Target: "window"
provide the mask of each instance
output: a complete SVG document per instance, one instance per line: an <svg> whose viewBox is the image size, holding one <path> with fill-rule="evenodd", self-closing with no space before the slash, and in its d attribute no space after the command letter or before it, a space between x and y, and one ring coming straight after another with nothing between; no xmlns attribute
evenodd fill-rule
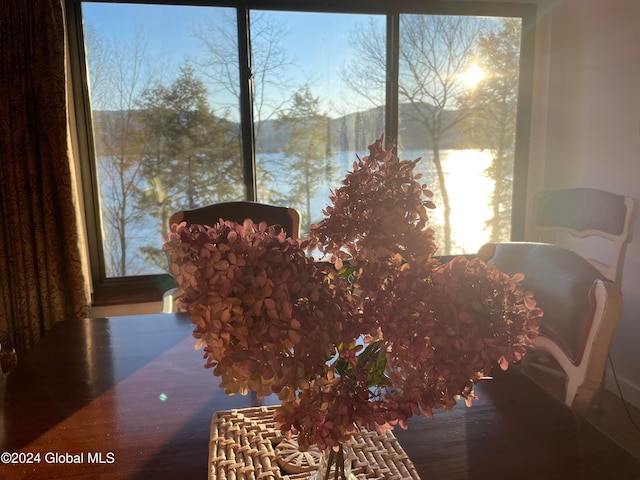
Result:
<svg viewBox="0 0 640 480"><path fill-rule="evenodd" d="M367 146L383 133L396 144L400 158L421 158L417 166L433 193L438 208L432 215L441 255L474 253L483 242L522 237L526 174L534 11L533 6L472 2L438 6L401 4L390 7L357 0L351 3L319 0L310 8L307 2L287 2L287 9L274 0L254 1L248 10L243 2L199 2L193 6L157 3L126 3L68 0L68 10L76 102L79 107L81 150L86 161L83 170L90 244L95 303L153 300L172 284L161 248L170 215L178 210L220 201L246 199L297 207L301 214L303 232L320 219L331 188L337 187L357 156L367 155Z"/></svg>

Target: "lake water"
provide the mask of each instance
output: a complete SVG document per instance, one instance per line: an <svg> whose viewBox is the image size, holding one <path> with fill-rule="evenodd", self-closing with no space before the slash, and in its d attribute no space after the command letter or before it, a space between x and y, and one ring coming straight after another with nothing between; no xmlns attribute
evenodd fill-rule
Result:
<svg viewBox="0 0 640 480"><path fill-rule="evenodd" d="M485 172L491 162L491 155L490 151L468 150L444 150L441 155L451 207L452 247L451 254L472 253L489 240L490 232L486 224L492 214L489 202L494 188L492 180L488 178ZM161 269L153 265L146 264L144 255L138 252L140 247L148 245L162 246L162 239L157 227L157 220L149 215L142 222L128 232L130 267L127 275L164 273ZM352 169L353 161L357 159L355 152L340 152L332 157L330 163L332 167L326 176L322 178L311 201L312 221L315 222L322 218L322 209L329 204L330 189L339 187L346 172ZM436 232L436 244L442 244L442 226L444 222L444 216L435 169L429 153L411 150L399 153L401 158L408 159L422 158L415 170L423 175L420 181L426 184L434 193L433 200L438 208L429 211L430 225ZM282 193L287 193L289 186L287 173L283 173L277 177L283 180L274 187ZM257 156L257 162L263 161L267 164L275 163L277 155ZM304 215L306 209L299 208ZM260 198L262 202L269 198Z"/></svg>

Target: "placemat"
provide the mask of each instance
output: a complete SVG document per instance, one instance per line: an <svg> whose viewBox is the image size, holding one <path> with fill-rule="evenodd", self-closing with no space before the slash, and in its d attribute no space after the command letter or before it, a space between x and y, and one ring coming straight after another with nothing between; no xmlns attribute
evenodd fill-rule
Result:
<svg viewBox="0 0 640 480"><path fill-rule="evenodd" d="M304 452L299 451L294 437L288 441L275 426L273 416L276 406L257 407L217 412L212 417L209 450L209 480L299 480L308 479L310 474L316 470L321 454L315 446ZM404 480L411 479L420 480L413 464L391 432L384 434L368 431L362 427L360 434L353 437L351 442L356 456L352 463L353 472L359 480Z"/></svg>

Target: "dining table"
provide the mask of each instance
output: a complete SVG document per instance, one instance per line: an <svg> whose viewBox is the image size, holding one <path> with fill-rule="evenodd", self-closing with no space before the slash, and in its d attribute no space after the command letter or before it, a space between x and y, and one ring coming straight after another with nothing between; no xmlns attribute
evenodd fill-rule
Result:
<svg viewBox="0 0 640 480"><path fill-rule="evenodd" d="M160 313L103 318L63 320L55 324L32 350L20 358L15 369L4 378L0 401L0 479L210 479L209 456L212 416L217 412L277 403L277 397L258 398L254 395L226 395L212 369L205 369L202 351L196 350L189 315ZM538 479L615 480L640 479L640 460L533 382L515 365L504 372L497 367L490 378L475 387L476 398L468 408L463 400L448 412L436 412L433 418L418 415L410 419L407 430L396 427L393 433L422 480Z"/></svg>

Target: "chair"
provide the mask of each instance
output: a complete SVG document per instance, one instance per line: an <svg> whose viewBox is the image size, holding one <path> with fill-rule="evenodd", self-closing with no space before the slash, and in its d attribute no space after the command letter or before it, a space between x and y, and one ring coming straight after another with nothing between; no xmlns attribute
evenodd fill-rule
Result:
<svg viewBox="0 0 640 480"><path fill-rule="evenodd" d="M541 328L534 352L541 351L550 354L565 374L563 398L565 403L578 413L585 414L601 384L606 364L608 349L619 319L622 301L619 284L608 280L592 265L577 253L558 245L527 242L486 243L478 252L478 257L488 263L494 263L502 271L509 274L522 273L526 276L522 283L524 288L533 292L544 315L540 320ZM522 363L528 374L527 362Z"/></svg>
<svg viewBox="0 0 640 480"><path fill-rule="evenodd" d="M562 245L584 255L606 278L621 284L624 259L627 246L631 240L634 221L637 209L636 201L629 197L593 188L573 188L539 193L535 198L533 217L535 223L532 240ZM600 258L591 258L594 252L601 254Z"/></svg>
<svg viewBox="0 0 640 480"><path fill-rule="evenodd" d="M582 255L607 278L621 285L624 261L627 246L631 241L637 208L637 202L629 197L593 188L571 188L539 193L534 202L534 228L533 239L563 245ZM535 358L539 364L549 363L541 354ZM605 387L603 378L601 389ZM593 258L596 251L598 258Z"/></svg>
<svg viewBox="0 0 640 480"><path fill-rule="evenodd" d="M185 222L189 224L198 224L213 225L221 219L241 223L248 218L256 222L264 221L271 226L281 227L289 236L296 238L299 236L300 216L296 209L250 201L233 201L213 204L189 210L178 211L170 217L169 224Z"/></svg>
<svg viewBox="0 0 640 480"><path fill-rule="evenodd" d="M213 204L189 210L178 211L170 217L169 224L185 222L189 224L201 224L213 226L221 219L241 223L248 219L258 222L264 221L270 226L283 229L289 237L297 238L300 234L300 216L298 211L292 208L249 201L234 201ZM172 313L176 312L175 301L179 291L175 288L167 291L163 296L163 306L162 311L166 313Z"/></svg>

